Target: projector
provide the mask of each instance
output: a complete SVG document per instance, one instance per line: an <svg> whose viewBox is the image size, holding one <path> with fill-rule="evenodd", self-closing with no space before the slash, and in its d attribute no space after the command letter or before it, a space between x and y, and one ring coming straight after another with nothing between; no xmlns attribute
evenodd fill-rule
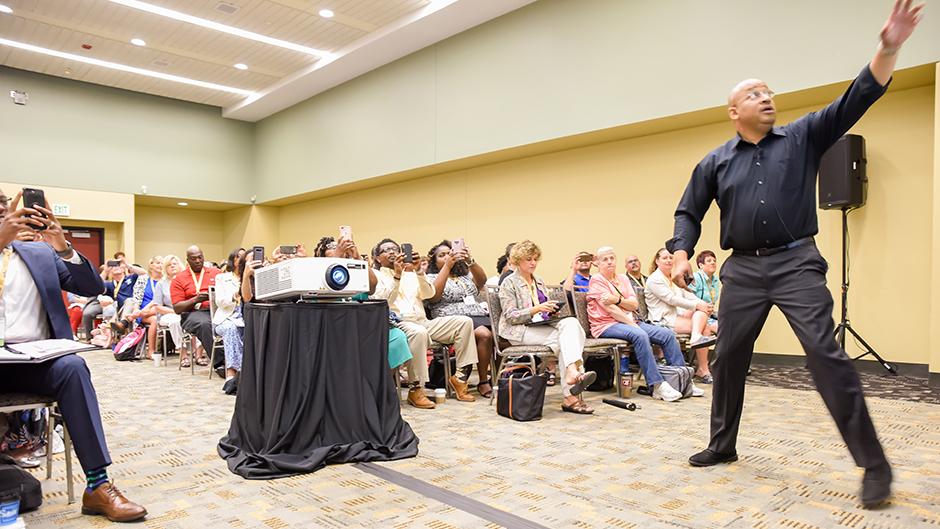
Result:
<svg viewBox="0 0 940 529"><path fill-rule="evenodd" d="M331 298L350 297L356 294L369 291L368 263L364 261L342 258L309 257L290 259L255 270L255 298L259 300L275 300L296 297L322 297Z"/></svg>

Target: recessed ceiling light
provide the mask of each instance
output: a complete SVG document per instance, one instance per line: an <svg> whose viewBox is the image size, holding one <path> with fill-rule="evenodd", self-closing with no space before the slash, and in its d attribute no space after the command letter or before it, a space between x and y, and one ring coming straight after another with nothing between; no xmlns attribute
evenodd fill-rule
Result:
<svg viewBox="0 0 940 529"><path fill-rule="evenodd" d="M9 14L13 12L12 7L11 9L8 5L0 4L0 13L4 13Z"/></svg>
<svg viewBox="0 0 940 529"><path fill-rule="evenodd" d="M188 202L177 202L177 205L183 207L184 207L188 206Z"/></svg>
<svg viewBox="0 0 940 529"><path fill-rule="evenodd" d="M246 64L242 63L238 63L234 65L235 68L241 70L247 70L248 68L248 66Z"/></svg>
<svg viewBox="0 0 940 529"><path fill-rule="evenodd" d="M142 39L138 38L132 38L130 42L135 45L138 46L146 46L146 42Z"/></svg>
<svg viewBox="0 0 940 529"><path fill-rule="evenodd" d="M330 53L325 51L282 40L234 27L151 4L138 0L110 0L111 2L132 8L214 30L268 44L319 57L331 57Z"/></svg>
<svg viewBox="0 0 940 529"><path fill-rule="evenodd" d="M321 17L326 18L331 18L334 16L334 12L332 10L328 9L320 9L318 13Z"/></svg>
<svg viewBox="0 0 940 529"><path fill-rule="evenodd" d="M54 50L3 38L0 38L0 46L7 46L73 61L155 78L191 85L214 90L237 94L246 97L256 96L255 92L251 91L184 77L178 76L98 59Z"/></svg>

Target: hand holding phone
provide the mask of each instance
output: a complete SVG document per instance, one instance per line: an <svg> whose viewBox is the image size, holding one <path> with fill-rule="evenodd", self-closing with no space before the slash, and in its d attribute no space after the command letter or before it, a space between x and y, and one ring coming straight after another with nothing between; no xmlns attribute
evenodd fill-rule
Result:
<svg viewBox="0 0 940 529"><path fill-rule="evenodd" d="M107 262L107 266L110 267L116 267L121 265L123 263L119 260L108 260Z"/></svg>
<svg viewBox="0 0 940 529"><path fill-rule="evenodd" d="M252 249L252 260L260 263L264 261L264 247L256 245Z"/></svg>
<svg viewBox="0 0 940 529"><path fill-rule="evenodd" d="M279 250L282 255L297 255L297 246L287 245L281 245Z"/></svg>
<svg viewBox="0 0 940 529"><path fill-rule="evenodd" d="M23 198L23 207L33 209L39 212L38 216L45 218L45 215L40 212L37 208L37 206L45 208L46 202L43 189L31 188L23 188L22 194ZM46 225L36 225L31 223L30 226L37 231L41 231L46 229ZM29 215L32 217L36 217L38 215Z"/></svg>
<svg viewBox="0 0 940 529"><path fill-rule="evenodd" d="M403 257L403 263L410 264L414 262L413 253L413 248L412 244L408 243L403 243L401 246L401 250Z"/></svg>

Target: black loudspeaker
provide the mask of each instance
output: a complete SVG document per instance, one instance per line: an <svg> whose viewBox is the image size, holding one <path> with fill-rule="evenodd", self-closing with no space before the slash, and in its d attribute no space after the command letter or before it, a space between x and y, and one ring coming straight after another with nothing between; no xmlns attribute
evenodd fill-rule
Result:
<svg viewBox="0 0 940 529"><path fill-rule="evenodd" d="M820 163L818 177L819 205L820 209L832 209L855 208L863 206L867 198L867 177L865 147L865 140L861 135L847 134L840 138L823 156Z"/></svg>

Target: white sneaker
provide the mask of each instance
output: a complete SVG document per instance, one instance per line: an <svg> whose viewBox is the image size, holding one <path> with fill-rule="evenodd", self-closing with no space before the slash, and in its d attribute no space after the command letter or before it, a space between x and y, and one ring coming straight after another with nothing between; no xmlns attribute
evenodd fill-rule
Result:
<svg viewBox="0 0 940 529"><path fill-rule="evenodd" d="M683 395L668 384L668 382L663 381L655 386L652 395L653 398L663 400L667 402L672 402L677 401L682 398Z"/></svg>
<svg viewBox="0 0 940 529"><path fill-rule="evenodd" d="M704 397L705 393L704 390L694 385L694 382L692 385L692 391L691 395L694 397Z"/></svg>

